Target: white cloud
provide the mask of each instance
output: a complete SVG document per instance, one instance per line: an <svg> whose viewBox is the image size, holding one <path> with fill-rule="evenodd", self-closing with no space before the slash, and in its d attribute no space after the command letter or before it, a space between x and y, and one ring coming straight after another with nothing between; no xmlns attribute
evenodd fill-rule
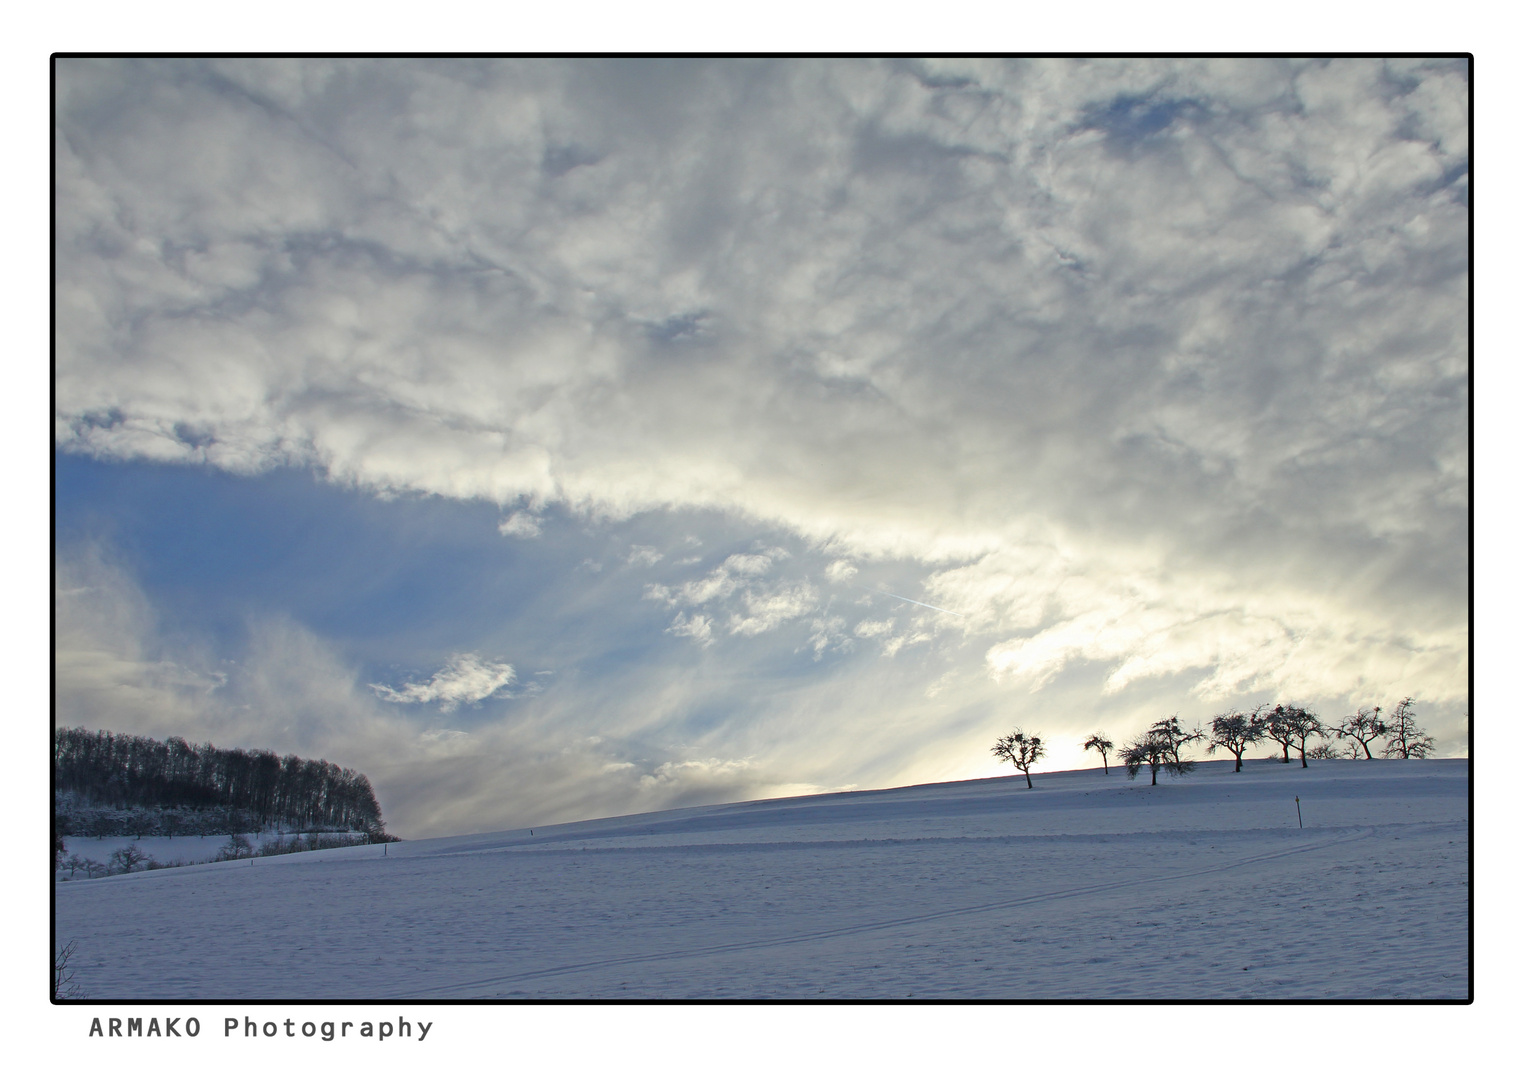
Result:
<svg viewBox="0 0 1528 1080"><path fill-rule="evenodd" d="M525 511L517 511L501 522L498 528L502 535L528 539L541 535L541 520L536 516Z"/></svg>
<svg viewBox="0 0 1528 1080"><path fill-rule="evenodd" d="M370 684L372 690L383 700L396 703L420 703L441 702L441 712L451 712L460 705L479 702L515 681L514 667L506 663L486 661L472 653L453 655L447 665L423 683L406 683L400 691L380 684Z"/></svg>
<svg viewBox="0 0 1528 1080"><path fill-rule="evenodd" d="M784 623L801 617L811 612L817 605L817 592L809 583L804 582L770 591L748 591L743 598L744 613L734 613L729 620L729 633L747 636L758 635L775 629Z"/></svg>
<svg viewBox="0 0 1528 1080"><path fill-rule="evenodd" d="M650 772L641 774L638 782L645 787L692 785L698 780L702 782L714 782L718 778L729 779L736 774L749 768L750 763L743 760L711 759L662 763Z"/></svg>
<svg viewBox="0 0 1528 1080"><path fill-rule="evenodd" d="M426 754L433 756L454 756L469 752L479 744L469 732L451 729L430 728L420 733L418 739Z"/></svg>
<svg viewBox="0 0 1528 1080"><path fill-rule="evenodd" d="M663 560L663 556L655 547L643 545L633 545L627 557L627 565L650 567L655 565Z"/></svg>
<svg viewBox="0 0 1528 1080"><path fill-rule="evenodd" d="M824 571L824 575L831 583L846 583L852 580L858 572L858 568L848 561L840 559L829 564Z"/></svg>
<svg viewBox="0 0 1528 1080"><path fill-rule="evenodd" d="M585 63L495 63L459 79L448 65L232 61L125 65L75 60L61 66L59 434L64 445L102 454L203 461L243 470L298 460L367 486L496 499L556 499L618 515L669 504L737 509L858 550L927 559L1021 545L1012 506L1076 539L1094 514L1114 529L1133 521L1116 488L1151 486L1181 520L1156 529L1209 552L1255 508L1294 509L1289 538L1378 528L1370 491L1390 492L1382 518L1401 526L1462 485L1462 207L1443 183L1463 164L1463 71L1443 64L1116 61L973 65L938 83L903 63L695 64L689 74ZM629 81L641 94L692 105L622 124ZM123 110L112 127L91 126L102 98ZM1310 468L1325 463L1323 498L1310 499ZM379 100L431 102L426 112L379 108ZM767 99L743 93L759 77L775 90ZM1421 439L1427 454L1392 453Z"/></svg>
<svg viewBox="0 0 1528 1080"><path fill-rule="evenodd" d="M763 553L739 553L730 556L703 578L690 581L675 587L654 584L647 587L644 597L674 606L682 604L696 606L731 597L748 579L757 578L766 573L776 562L789 556L783 549L773 548Z"/></svg>
<svg viewBox="0 0 1528 1080"><path fill-rule="evenodd" d="M889 638L885 643L882 652L884 656L894 657L904 648L933 640L933 634L927 631L920 630Z"/></svg>
<svg viewBox="0 0 1528 1080"><path fill-rule="evenodd" d="M789 557L789 553L780 548L773 548L761 553L739 553L728 557L722 565L723 570L747 577L757 577L767 572L775 562Z"/></svg>
<svg viewBox="0 0 1528 1080"><path fill-rule="evenodd" d="M831 650L846 652L853 648L853 641L845 632L846 621L840 616L827 616L813 619L810 626L812 632L809 641L815 658L820 660L826 651Z"/></svg>
<svg viewBox="0 0 1528 1080"><path fill-rule="evenodd" d="M665 632L678 637L687 637L695 639L701 645L709 645L712 639L712 621L704 614L696 613L686 620L682 615L676 615L674 620Z"/></svg>

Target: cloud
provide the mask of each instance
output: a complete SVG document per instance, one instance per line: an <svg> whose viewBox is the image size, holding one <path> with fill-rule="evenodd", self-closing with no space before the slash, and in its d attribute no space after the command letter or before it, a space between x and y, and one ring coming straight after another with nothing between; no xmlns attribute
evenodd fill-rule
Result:
<svg viewBox="0 0 1528 1080"><path fill-rule="evenodd" d="M431 728L421 733L419 737L421 741L429 743L454 743L471 739L470 733L451 729L439 729Z"/></svg>
<svg viewBox="0 0 1528 1080"><path fill-rule="evenodd" d="M503 535L526 539L537 537L541 534L541 523L537 517L524 511L517 511L500 523L499 532Z"/></svg>
<svg viewBox="0 0 1528 1080"><path fill-rule="evenodd" d="M701 761L664 762L650 772L640 775L639 782L645 786L660 786L691 785L698 776L708 779L716 777L728 777L748 768L749 761L724 761L712 758Z"/></svg>
<svg viewBox="0 0 1528 1080"><path fill-rule="evenodd" d="M814 659L820 660L824 653L829 650L845 652L853 648L853 641L845 632L846 621L840 616L827 616L813 619L811 623L811 636L808 641L813 650Z"/></svg>
<svg viewBox="0 0 1528 1080"><path fill-rule="evenodd" d="M688 637L694 639L703 646L709 644L712 639L712 628L711 619L701 614L697 613L686 619L681 615L676 615L673 622L665 632L678 637Z"/></svg>
<svg viewBox="0 0 1528 1080"><path fill-rule="evenodd" d="M766 592L749 590L743 598L744 613L734 613L729 620L729 633L751 636L774 630L785 622L797 619L809 613L815 608L818 598L816 590L808 583L803 582Z"/></svg>
<svg viewBox="0 0 1528 1080"><path fill-rule="evenodd" d="M656 548L645 545L633 545L626 559L628 565L650 567L655 565L663 560L663 556Z"/></svg>
<svg viewBox="0 0 1528 1080"><path fill-rule="evenodd" d="M441 702L441 712L451 712L460 705L476 703L494 694L515 681L514 667L506 663L489 662L472 653L453 655L447 665L424 683L406 683L400 691L380 684L370 684L370 688L383 700L396 703L418 703Z"/></svg>
<svg viewBox="0 0 1528 1080"><path fill-rule="evenodd" d="M846 583L852 580L858 571L857 567L846 560L839 559L829 564L824 571L824 575L831 583Z"/></svg>
<svg viewBox="0 0 1528 1080"><path fill-rule="evenodd" d="M61 68L59 436L63 445L98 454L203 461L242 471L295 460L378 490L418 490L461 497L558 499L619 516L666 504L733 508L863 552L924 558L1021 544L1038 517L1069 533L1135 531L1140 490L1163 512L1149 531L1208 558L1239 530L1259 525L1303 551L1342 532L1415 534L1430 505L1461 498L1463 350L1462 69L1456 65L1342 61L945 63L700 63L686 68L511 62L477 66L239 61L68 62ZM648 332L707 311L704 340ZM628 79L658 113L624 126ZM774 87L764 99L745 93L757 78ZM585 162L548 175L546 161Z"/></svg>
<svg viewBox="0 0 1528 1080"><path fill-rule="evenodd" d="M91 545L68 552L56 561L54 605L55 632L53 658L60 721L108 725L143 725L194 721L210 699L228 680L227 667L203 650L169 653L152 645L160 632L153 608L129 572L100 545Z"/></svg>
<svg viewBox="0 0 1528 1080"><path fill-rule="evenodd" d="M670 605L701 605L732 596L749 579L759 577L769 571L778 560L790 557L787 552L777 547L761 553L738 553L730 556L703 578L689 581L673 587L656 584L648 586L644 596Z"/></svg>

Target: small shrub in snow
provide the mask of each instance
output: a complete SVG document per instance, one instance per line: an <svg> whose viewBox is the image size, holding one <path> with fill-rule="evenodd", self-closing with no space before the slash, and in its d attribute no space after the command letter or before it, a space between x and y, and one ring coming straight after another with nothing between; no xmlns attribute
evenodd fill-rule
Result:
<svg viewBox="0 0 1528 1080"><path fill-rule="evenodd" d="M239 834L230 835L229 841L219 848L216 857L216 861L228 861L253 857L254 849L249 837Z"/></svg>

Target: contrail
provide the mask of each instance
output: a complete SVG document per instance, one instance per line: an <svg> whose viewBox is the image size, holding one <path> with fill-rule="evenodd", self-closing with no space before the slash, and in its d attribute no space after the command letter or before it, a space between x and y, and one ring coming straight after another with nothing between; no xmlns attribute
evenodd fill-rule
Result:
<svg viewBox="0 0 1528 1080"><path fill-rule="evenodd" d="M961 613L955 612L896 594L889 593L883 590L875 589L873 591L883 595L952 615L963 618L966 617Z"/></svg>

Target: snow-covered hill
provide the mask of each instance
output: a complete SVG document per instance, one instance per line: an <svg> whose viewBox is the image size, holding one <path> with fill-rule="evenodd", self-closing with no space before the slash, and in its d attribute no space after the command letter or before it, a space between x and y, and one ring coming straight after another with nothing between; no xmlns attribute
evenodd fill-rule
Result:
<svg viewBox="0 0 1528 1080"><path fill-rule="evenodd" d="M1292 763L1206 763L1187 779L1129 780L1120 768L1037 775L1033 791L1018 777L695 808L497 833L180 868L57 885L57 940L76 941L76 980L90 997L143 999L590 998L1463 999L1468 988L1468 764L1466 760Z"/></svg>

